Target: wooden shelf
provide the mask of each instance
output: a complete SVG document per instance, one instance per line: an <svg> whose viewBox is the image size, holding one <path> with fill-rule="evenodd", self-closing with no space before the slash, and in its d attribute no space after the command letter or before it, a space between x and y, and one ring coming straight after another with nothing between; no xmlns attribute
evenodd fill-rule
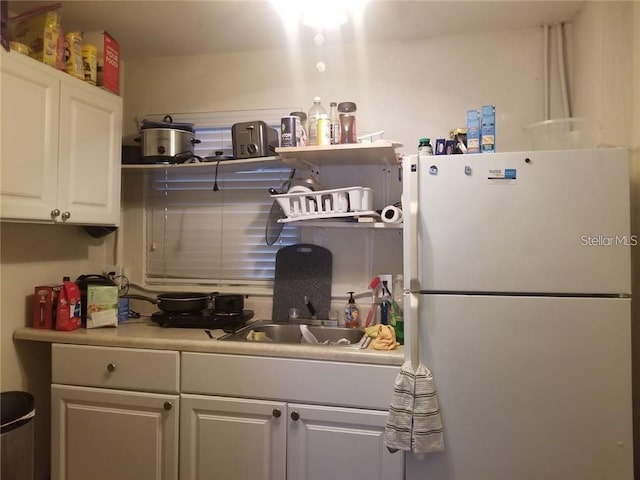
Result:
<svg viewBox="0 0 640 480"><path fill-rule="evenodd" d="M395 149L401 147L401 143L385 140L380 140L372 143L331 145L323 146L289 147L275 148L277 152L285 163L296 169L307 169L323 165L384 165L389 166L399 164Z"/></svg>

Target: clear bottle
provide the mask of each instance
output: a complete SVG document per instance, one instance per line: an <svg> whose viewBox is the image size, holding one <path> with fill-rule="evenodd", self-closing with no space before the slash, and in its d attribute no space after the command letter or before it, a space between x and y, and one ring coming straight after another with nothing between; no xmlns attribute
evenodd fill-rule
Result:
<svg viewBox="0 0 640 480"><path fill-rule="evenodd" d="M314 97L314 102L312 106L309 111L307 119L308 127L308 142L307 144L311 146L318 145L318 135L317 122L321 115L326 115L326 112L324 108L321 103L321 97Z"/></svg>
<svg viewBox="0 0 640 480"><path fill-rule="evenodd" d="M419 142L418 151L418 155L419 157L433 155L433 150L432 146L430 142L430 138L425 137L421 138L420 138Z"/></svg>
<svg viewBox="0 0 640 480"><path fill-rule="evenodd" d="M359 309L357 306L353 297L353 292L348 292L350 296L344 312L345 322L345 327L350 328L360 328L360 318Z"/></svg>
<svg viewBox="0 0 640 480"><path fill-rule="evenodd" d="M339 139L341 144L350 144L357 143L356 114L357 108L355 102L340 102L337 107L339 115L340 131Z"/></svg>
<svg viewBox="0 0 640 480"><path fill-rule="evenodd" d="M329 116L330 120L330 136L331 144L340 144L340 139L339 135L340 131L340 126L338 117L337 106L337 102L330 102L330 112Z"/></svg>

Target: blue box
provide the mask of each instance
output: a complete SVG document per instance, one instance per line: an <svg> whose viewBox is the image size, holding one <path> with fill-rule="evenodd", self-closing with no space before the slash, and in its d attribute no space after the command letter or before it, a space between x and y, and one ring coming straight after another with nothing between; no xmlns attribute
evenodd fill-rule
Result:
<svg viewBox="0 0 640 480"><path fill-rule="evenodd" d="M118 323L126 322L129 318L129 298L118 298Z"/></svg>
<svg viewBox="0 0 640 480"><path fill-rule="evenodd" d="M481 131L481 153L495 153L495 106L491 105L482 106Z"/></svg>
<svg viewBox="0 0 640 480"><path fill-rule="evenodd" d="M480 110L467 110L467 153L480 153Z"/></svg>

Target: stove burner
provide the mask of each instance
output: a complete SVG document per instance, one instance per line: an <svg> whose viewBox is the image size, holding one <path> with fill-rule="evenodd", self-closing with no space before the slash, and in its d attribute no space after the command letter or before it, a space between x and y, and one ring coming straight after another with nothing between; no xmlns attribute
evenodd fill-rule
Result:
<svg viewBox="0 0 640 480"><path fill-rule="evenodd" d="M157 323L162 327L185 328L199 328L222 329L226 332L232 332L243 326L249 320L253 318L254 312L250 310L246 310L236 313L222 313L211 310L204 310L199 312L171 313L162 311L151 314L151 320Z"/></svg>

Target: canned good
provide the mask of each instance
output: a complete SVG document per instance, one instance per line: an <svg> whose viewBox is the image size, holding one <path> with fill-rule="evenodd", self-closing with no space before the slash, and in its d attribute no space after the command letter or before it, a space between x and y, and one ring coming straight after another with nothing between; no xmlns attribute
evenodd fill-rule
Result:
<svg viewBox="0 0 640 480"><path fill-rule="evenodd" d="M317 145L331 145L331 137L330 133L331 127L331 122L329 118L326 114L321 114L317 121L317 138L318 140Z"/></svg>
<svg viewBox="0 0 640 480"><path fill-rule="evenodd" d="M281 118L281 138L280 145L283 147L293 147L297 146L297 142L296 127L299 120L298 116L287 116Z"/></svg>
<svg viewBox="0 0 640 480"><path fill-rule="evenodd" d="M296 146L307 146L307 127L306 123L307 121L307 117L306 113L302 112L291 112L290 115L297 117L296 128Z"/></svg>
<svg viewBox="0 0 640 480"><path fill-rule="evenodd" d="M84 78L85 81L95 86L97 82L97 47L92 44L84 44L82 48L82 59Z"/></svg>
<svg viewBox="0 0 640 480"><path fill-rule="evenodd" d="M81 32L70 32L65 35L64 53L65 65L65 72L77 78L84 80L84 75L82 59L82 52L83 38Z"/></svg>

